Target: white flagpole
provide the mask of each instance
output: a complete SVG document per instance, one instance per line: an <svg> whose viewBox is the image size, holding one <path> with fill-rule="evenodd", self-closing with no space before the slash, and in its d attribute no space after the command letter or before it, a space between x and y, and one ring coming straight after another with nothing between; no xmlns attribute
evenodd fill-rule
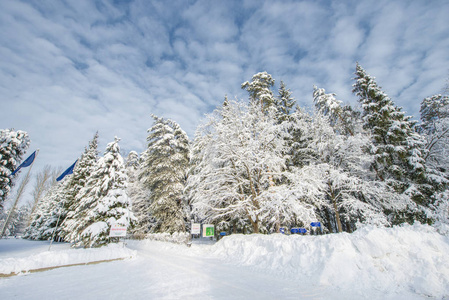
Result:
<svg viewBox="0 0 449 300"><path fill-rule="evenodd" d="M34 159L31 165L30 166L25 178L23 180L18 190L16 198L14 203L3 226L0 236L0 238L2 238L6 230L7 226L20 198L22 195L24 191L24 189L29 180L29 176L33 165L39 152L39 149L37 149L35 155Z"/></svg>

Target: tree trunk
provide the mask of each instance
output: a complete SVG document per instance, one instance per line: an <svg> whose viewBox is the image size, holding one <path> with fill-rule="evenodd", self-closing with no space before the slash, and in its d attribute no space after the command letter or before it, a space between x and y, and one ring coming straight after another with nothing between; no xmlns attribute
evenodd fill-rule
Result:
<svg viewBox="0 0 449 300"><path fill-rule="evenodd" d="M336 206L336 201L333 199L332 198L333 206L336 218L338 228L338 232L341 233L342 231L342 226L339 214L337 204Z"/></svg>
<svg viewBox="0 0 449 300"><path fill-rule="evenodd" d="M329 195L331 198L334 210L335 216L337 222L338 232L341 233L342 231L342 226L339 213L338 210L337 204L336 202L334 190L333 190L330 181L328 184L330 192L330 195Z"/></svg>

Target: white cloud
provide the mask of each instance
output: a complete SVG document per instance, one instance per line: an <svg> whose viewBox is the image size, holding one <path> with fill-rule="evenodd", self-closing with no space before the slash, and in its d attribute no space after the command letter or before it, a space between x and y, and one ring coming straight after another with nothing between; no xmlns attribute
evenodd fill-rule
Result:
<svg viewBox="0 0 449 300"><path fill-rule="evenodd" d="M122 138L121 144L123 149L142 151L146 144L146 131L152 124L151 113L176 120L192 137L199 120L223 101L225 94L230 98L248 96L239 86L256 72L269 71L278 83L283 80L301 105L312 105L312 85L316 84L337 95L340 100L356 103L351 88L355 62L359 61L393 99L409 113L417 115L422 98L440 91L448 75L449 61L449 26L447 20L449 3L418 1L382 1L378 2L342 1L323 2L301 1L169 1L151 1L137 0L129 2L91 1L50 2L38 1L7 1L0 2L0 107L5 108L0 110L0 129L13 127L29 131L33 148L41 148L41 165L48 164L68 166L81 153L96 130L100 130L100 152L115 135Z"/></svg>

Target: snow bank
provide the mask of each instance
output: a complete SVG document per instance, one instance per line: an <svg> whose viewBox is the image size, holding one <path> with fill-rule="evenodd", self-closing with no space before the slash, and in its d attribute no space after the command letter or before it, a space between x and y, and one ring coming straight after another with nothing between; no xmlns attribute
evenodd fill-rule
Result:
<svg viewBox="0 0 449 300"><path fill-rule="evenodd" d="M158 233L148 234L146 235L146 239L155 241L170 242L180 244L184 244L188 242L190 235L190 233L186 233L176 232L172 234L166 233Z"/></svg>
<svg viewBox="0 0 449 300"><path fill-rule="evenodd" d="M111 244L105 247L86 249L72 249L53 251L46 251L38 253L25 257L20 257L0 258L0 274L7 274L25 272L32 270L68 265L79 264L108 260L127 258L136 256L136 251L125 248L120 244Z"/></svg>
<svg viewBox="0 0 449 300"><path fill-rule="evenodd" d="M443 227L442 235L433 227L419 224L398 226L391 228L378 228L371 226L364 227L351 234L345 233L320 236L288 236L279 234L267 235L232 235L224 238L213 247L213 254L231 262L254 267L265 272L281 272L294 282L298 280L322 285L333 286L342 290L360 291L369 289L390 293L400 293L406 290L422 295L441 298L449 295L449 240Z"/></svg>

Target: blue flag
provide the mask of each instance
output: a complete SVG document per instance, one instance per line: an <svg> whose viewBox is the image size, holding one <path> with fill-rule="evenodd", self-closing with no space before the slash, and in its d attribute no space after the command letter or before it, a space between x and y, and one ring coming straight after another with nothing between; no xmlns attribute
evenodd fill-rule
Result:
<svg viewBox="0 0 449 300"><path fill-rule="evenodd" d="M35 158L36 154L36 151L34 151L26 160L22 162L22 163L17 169L12 172L10 176L12 176L16 174L21 168L24 168L30 166L33 162Z"/></svg>
<svg viewBox="0 0 449 300"><path fill-rule="evenodd" d="M56 181L60 181L61 180L67 175L68 175L72 174L75 166L78 160L76 160L72 165L59 176L56 180Z"/></svg>

